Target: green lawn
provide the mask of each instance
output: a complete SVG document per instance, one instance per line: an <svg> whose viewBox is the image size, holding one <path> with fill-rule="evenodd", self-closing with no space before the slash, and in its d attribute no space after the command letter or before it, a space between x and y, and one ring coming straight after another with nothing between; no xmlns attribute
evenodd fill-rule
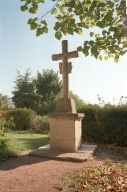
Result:
<svg viewBox="0 0 127 192"><path fill-rule="evenodd" d="M30 149L34 149L47 144L49 143L49 135L39 134L36 133L29 130L25 131L12 131L8 133L6 133L6 137L8 140L8 151L7 151L5 156L7 157L4 159L11 157L19 155L21 151ZM0 159L1 161L3 157L0 157Z"/></svg>

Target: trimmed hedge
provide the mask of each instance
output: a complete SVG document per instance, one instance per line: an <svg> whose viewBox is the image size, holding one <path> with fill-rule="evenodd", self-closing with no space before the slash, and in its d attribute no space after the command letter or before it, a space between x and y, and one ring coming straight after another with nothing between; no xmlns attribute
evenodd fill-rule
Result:
<svg viewBox="0 0 127 192"><path fill-rule="evenodd" d="M96 105L89 105L91 104L83 106L80 110L79 108L78 112L86 114L82 121L82 136L84 141L86 142L90 142L100 144L115 144L121 146L127 146L127 106L125 105L120 106L106 105L105 106L101 108L100 106Z"/></svg>
<svg viewBox="0 0 127 192"><path fill-rule="evenodd" d="M9 118L10 116L14 118L14 121L13 121L15 125L15 129L21 130L25 130L30 128L31 125L34 120L34 119L36 116L36 114L33 110L25 108L15 108L17 109L12 109L8 110L8 114Z"/></svg>

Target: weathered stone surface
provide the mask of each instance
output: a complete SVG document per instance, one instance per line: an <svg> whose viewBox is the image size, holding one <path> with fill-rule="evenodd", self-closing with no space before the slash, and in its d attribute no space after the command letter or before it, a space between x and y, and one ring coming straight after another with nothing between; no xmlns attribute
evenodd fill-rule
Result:
<svg viewBox="0 0 127 192"><path fill-rule="evenodd" d="M95 145L84 145L84 143L81 147L81 149L73 153L69 152L70 153L66 152L62 152L58 150L54 151L51 151L50 149L50 145L46 145L42 147L41 147L38 149L36 149L30 152L29 155L37 156L42 157L46 157L50 159L61 160L65 161L69 161L84 162L92 158L92 156L93 156L97 146Z"/></svg>
<svg viewBox="0 0 127 192"><path fill-rule="evenodd" d="M76 109L74 100L71 98L61 98L59 99L58 99L55 110L55 113L62 113L60 112L65 113L76 113Z"/></svg>
<svg viewBox="0 0 127 192"><path fill-rule="evenodd" d="M53 151L61 151L61 141L58 139L53 138L53 134L50 140L50 150ZM54 133L55 133L55 132L54 131Z"/></svg>
<svg viewBox="0 0 127 192"><path fill-rule="evenodd" d="M82 113L64 113L60 112L62 113L55 113L46 115L51 119L55 119L58 118L62 120L63 119L69 119L78 120L82 120L83 119L85 115Z"/></svg>
<svg viewBox="0 0 127 192"><path fill-rule="evenodd" d="M70 58L75 58L79 56L77 51L69 52L68 51L68 42L69 41L65 40L63 41L62 42L62 52L63 53L59 54L52 55L52 59L53 61L62 60L62 63L59 63L59 68L62 75L63 83L63 98L58 99L55 110L55 112L56 113L47 115L49 117L50 121L50 150L53 151L57 151L57 150L65 152L76 152L81 146L82 134L81 125L81 121L84 116L84 114L78 113L80 114L77 113L74 100L70 98L69 97L69 81L68 74L71 73L72 67L72 63L67 61Z"/></svg>
<svg viewBox="0 0 127 192"><path fill-rule="evenodd" d="M72 65L69 61L68 63L68 59L70 58L74 58L79 57L79 55L77 51L69 52L68 51L68 42L69 41L66 40L62 41L62 53L58 54L56 54L52 55L52 59L53 61L62 60L62 64L61 62L59 66L60 68L60 73L62 74L63 84L63 98L69 98L69 81L68 74L71 73Z"/></svg>
<svg viewBox="0 0 127 192"><path fill-rule="evenodd" d="M81 121L84 116L84 114L77 113L73 114L72 113L68 114L64 113L52 114L48 115L50 119L50 146L52 151L58 150L68 152L74 152L78 150L81 146L82 134L81 125Z"/></svg>

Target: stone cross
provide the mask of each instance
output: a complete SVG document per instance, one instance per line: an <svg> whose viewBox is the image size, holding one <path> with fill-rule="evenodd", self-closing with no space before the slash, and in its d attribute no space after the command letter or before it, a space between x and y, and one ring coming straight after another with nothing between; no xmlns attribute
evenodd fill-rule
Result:
<svg viewBox="0 0 127 192"><path fill-rule="evenodd" d="M69 98L69 81L68 74L71 73L72 65L72 64L70 61L68 64L68 59L70 58L74 58L79 57L78 53L77 51L69 52L68 51L68 42L67 40L63 40L62 43L62 53L58 54L54 54L52 55L52 59L53 61L62 60L62 63L59 63L60 73L62 74L63 84L63 98Z"/></svg>

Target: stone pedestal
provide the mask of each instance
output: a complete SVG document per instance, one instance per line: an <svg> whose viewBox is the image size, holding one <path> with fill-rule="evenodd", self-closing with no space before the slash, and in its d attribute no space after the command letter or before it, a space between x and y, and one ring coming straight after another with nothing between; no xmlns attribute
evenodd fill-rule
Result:
<svg viewBox="0 0 127 192"><path fill-rule="evenodd" d="M70 113L66 114L66 113L55 114L56 113L48 115L48 116L50 119L50 150L53 151L71 152L76 152L81 146L81 145L82 137L81 139L82 134L81 121L84 116L84 114L80 113L76 113L74 114Z"/></svg>
<svg viewBox="0 0 127 192"><path fill-rule="evenodd" d="M69 114L73 113L77 113L74 100L71 98L62 98L58 99L55 110L55 113L71 113Z"/></svg>

